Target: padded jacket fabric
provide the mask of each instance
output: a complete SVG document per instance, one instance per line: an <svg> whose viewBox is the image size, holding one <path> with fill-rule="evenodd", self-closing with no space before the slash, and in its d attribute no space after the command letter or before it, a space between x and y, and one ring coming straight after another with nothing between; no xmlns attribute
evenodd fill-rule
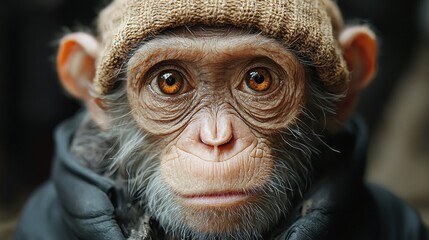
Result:
<svg viewBox="0 0 429 240"><path fill-rule="evenodd" d="M265 234L267 239L286 240L358 239L363 240L429 240L429 234L417 213L402 201L383 189L363 182L362 177L365 166L366 132L360 121L355 119L347 124L342 132L326 139L327 144L340 151L335 152L327 148L314 162L318 173L313 186L288 219L280 222L273 232ZM51 179L36 190L25 206L13 240L66 240L70 239L107 240L119 240L126 239L118 223L117 209L121 207L121 189L116 188L114 182L82 167L68 150L73 136L83 118L81 113L74 118L61 124L55 133L56 149ZM148 239L164 239L163 234L148 236ZM157 221L151 221L155 226Z"/></svg>

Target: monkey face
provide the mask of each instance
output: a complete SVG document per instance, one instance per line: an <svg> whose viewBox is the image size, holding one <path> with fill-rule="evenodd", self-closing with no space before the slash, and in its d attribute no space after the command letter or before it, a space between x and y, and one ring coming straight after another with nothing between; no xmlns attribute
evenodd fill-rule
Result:
<svg viewBox="0 0 429 240"><path fill-rule="evenodd" d="M366 27L358 26L344 29L339 11L331 1L315 1L313 5L305 1L270 2L260 1L233 1L203 5L179 1L118 1L114 2L100 14L98 39L82 32L70 34L62 39L57 61L61 82L70 94L84 102L93 120L101 129L100 135L114 143L104 160L109 167L108 172L115 176L119 172L126 181L129 195L156 219L168 235L183 239L241 239L262 238L264 231L272 230L282 217L286 218L295 201L308 189L312 175L312 156L320 151L322 132L335 133L351 113L358 93L373 79L376 69L377 44L374 33ZM187 28L185 24L207 24L211 28ZM252 27L251 31L239 30L231 27ZM183 7L179 13L175 10L175 3ZM168 33L161 31L182 26Z"/></svg>
<svg viewBox="0 0 429 240"><path fill-rule="evenodd" d="M377 44L374 33L366 27L359 26L344 28L341 14L332 1L270 1L209 1L202 4L197 1L160 1L116 0L101 12L98 23L99 38L83 33L69 34L62 40L57 62L61 81L68 92L85 103L93 121L102 129L100 134L115 144L109 151L113 156L105 159L112 175L120 173L126 181L129 195L157 220L169 236L184 239L243 239L262 238L264 231L273 230L281 217L286 218L295 201L308 189L313 174L312 156L320 152L322 133L335 133L351 113L358 93L373 79L376 69ZM251 31L239 30L240 26Z"/></svg>
<svg viewBox="0 0 429 240"><path fill-rule="evenodd" d="M281 140L283 130L295 125L302 110L306 89L304 68L293 54L276 41L256 34L243 34L239 31L230 31L222 36L206 31L193 31L193 35L176 32L173 36L157 38L144 44L130 59L127 70L127 91L133 117L139 127L156 139L161 153L157 159L159 175L153 176L147 187L146 196L149 207L162 224L175 229L179 226L205 234L217 234L250 231L245 228L265 229L285 213L299 182L308 177L294 171L292 166L299 160L281 153L288 142Z"/></svg>

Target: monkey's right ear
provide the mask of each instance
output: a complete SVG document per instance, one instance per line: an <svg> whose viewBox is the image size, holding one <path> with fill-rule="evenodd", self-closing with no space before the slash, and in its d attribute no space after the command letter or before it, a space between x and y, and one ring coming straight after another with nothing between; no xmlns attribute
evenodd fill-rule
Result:
<svg viewBox="0 0 429 240"><path fill-rule="evenodd" d="M105 127L107 120L104 112L99 103L98 99L91 94L93 87L93 81L95 74L95 63L99 47L98 41L92 36L86 33L80 32L67 35L61 39L59 50L57 56L57 69L61 83L66 90L74 97L84 102L91 115L93 120L101 127Z"/></svg>
<svg viewBox="0 0 429 240"><path fill-rule="evenodd" d="M95 72L95 60L98 50L98 42L91 35L84 33L73 33L61 38L60 45L57 57L57 68L60 79L63 86L71 95L81 100L86 100L88 97L89 91L92 84Z"/></svg>

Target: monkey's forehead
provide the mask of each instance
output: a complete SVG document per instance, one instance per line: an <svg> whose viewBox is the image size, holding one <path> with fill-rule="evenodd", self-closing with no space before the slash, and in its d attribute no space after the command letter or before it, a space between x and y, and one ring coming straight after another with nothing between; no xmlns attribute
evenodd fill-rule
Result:
<svg viewBox="0 0 429 240"><path fill-rule="evenodd" d="M348 79L348 71L337 40L339 31L342 27L342 20L336 5L330 0L115 0L101 12L98 23L101 45L101 51L97 63L95 82L98 93L107 94L112 89L124 63L131 52L140 45L142 41L165 30L185 26L190 26L200 24L210 26L231 26L256 29L266 36L277 39L313 66L324 85L331 88L340 89Z"/></svg>

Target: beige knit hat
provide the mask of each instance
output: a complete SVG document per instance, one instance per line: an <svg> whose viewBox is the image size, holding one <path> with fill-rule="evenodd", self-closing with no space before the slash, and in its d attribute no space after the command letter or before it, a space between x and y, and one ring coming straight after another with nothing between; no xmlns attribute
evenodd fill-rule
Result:
<svg viewBox="0 0 429 240"><path fill-rule="evenodd" d="M200 24L211 26L232 25L238 27L257 29L267 36L280 40L289 48L299 53L300 57L311 63L325 86L340 89L348 79L348 71L337 41L338 33L343 26L342 20L336 5L330 0L115 0L101 12L98 23L101 45L101 52L97 61L97 67L95 79L96 91L101 94L106 94L111 90L120 71L130 52L146 38L159 33L164 30L182 26L189 26Z"/></svg>

